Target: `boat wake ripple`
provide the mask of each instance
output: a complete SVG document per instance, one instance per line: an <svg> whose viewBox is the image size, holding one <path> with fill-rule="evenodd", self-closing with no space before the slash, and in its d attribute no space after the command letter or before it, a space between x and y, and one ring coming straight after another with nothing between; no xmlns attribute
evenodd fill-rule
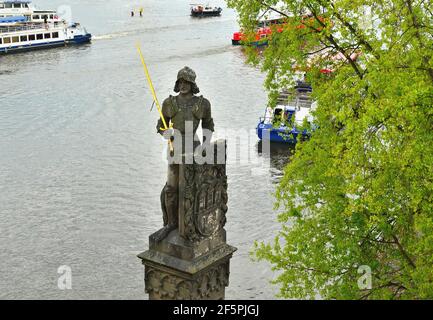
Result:
<svg viewBox="0 0 433 320"><path fill-rule="evenodd" d="M225 53L233 47L229 44L223 46L210 48L208 49L196 52L185 52L185 54L181 55L173 55L166 58L163 59L165 60L171 61L174 60L183 60L186 58L198 58L221 54Z"/></svg>
<svg viewBox="0 0 433 320"><path fill-rule="evenodd" d="M106 34L98 35L94 35L91 40L106 40L134 35L144 34L148 33L153 34L155 33L155 28L153 25L152 27L134 28L136 29L127 30ZM161 26L157 28L157 32L174 30L178 31L183 28L189 30L192 24L177 24L175 25ZM204 21L200 24L217 24L224 23L232 19L224 19L226 20L210 21Z"/></svg>

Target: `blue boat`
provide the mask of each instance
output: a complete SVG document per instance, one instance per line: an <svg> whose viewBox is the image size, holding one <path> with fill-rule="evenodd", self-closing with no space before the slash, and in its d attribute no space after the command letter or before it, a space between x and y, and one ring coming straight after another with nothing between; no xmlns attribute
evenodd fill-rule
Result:
<svg viewBox="0 0 433 320"><path fill-rule="evenodd" d="M272 142L276 142L292 144L296 144L299 139L303 140L308 139L312 133L304 129L300 129L304 119L311 123L313 122L311 111L315 109L317 104L310 99L311 87L303 82L299 82L295 88L295 94L296 98L289 102L291 96L288 91L281 92L275 108L267 107L264 117L261 117L256 128L256 132L260 140L268 139Z"/></svg>

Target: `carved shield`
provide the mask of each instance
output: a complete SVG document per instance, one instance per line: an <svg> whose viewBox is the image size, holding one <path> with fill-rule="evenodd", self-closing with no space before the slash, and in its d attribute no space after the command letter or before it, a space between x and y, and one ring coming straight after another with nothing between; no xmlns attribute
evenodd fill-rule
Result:
<svg viewBox="0 0 433 320"><path fill-rule="evenodd" d="M225 205L222 196L224 191L223 181L218 181L215 176L211 183L202 184L196 196L195 203L195 225L198 232L204 236L210 236L224 226L225 214L223 210Z"/></svg>
<svg viewBox="0 0 433 320"><path fill-rule="evenodd" d="M214 234L219 230L223 228L226 222L227 202L228 201L226 167L225 163L220 165L216 158L214 164L186 164L180 165L180 188L179 211L179 235L190 241L199 241ZM225 142L223 139L220 144L225 148Z"/></svg>

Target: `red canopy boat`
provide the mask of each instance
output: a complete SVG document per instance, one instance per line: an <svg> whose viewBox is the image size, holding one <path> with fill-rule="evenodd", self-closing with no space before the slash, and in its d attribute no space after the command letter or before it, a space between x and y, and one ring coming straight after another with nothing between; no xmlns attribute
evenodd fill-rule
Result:
<svg viewBox="0 0 433 320"><path fill-rule="evenodd" d="M269 39L273 32L281 33L287 25L286 19L290 18L280 18L267 21L263 21L259 22L260 27L257 28L254 38L248 37L244 32L240 31L233 33L232 42L233 45L248 45L259 46L266 45ZM304 29L308 26L314 26L316 22L315 18L310 15L305 15L300 24L296 26L296 29ZM319 31L324 27L320 26L316 26L316 30ZM318 17L323 23L327 20L322 17Z"/></svg>

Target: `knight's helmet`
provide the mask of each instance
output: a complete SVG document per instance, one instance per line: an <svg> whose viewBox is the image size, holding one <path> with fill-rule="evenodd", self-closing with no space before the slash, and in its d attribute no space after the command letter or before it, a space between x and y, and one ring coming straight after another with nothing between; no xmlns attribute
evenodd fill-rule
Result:
<svg viewBox="0 0 433 320"><path fill-rule="evenodd" d="M191 83L192 87L192 93L195 94L199 93L200 91L195 81L196 77L196 73L190 68L186 66L185 67L181 69L178 73L177 78L174 89L175 93L180 91L179 86L179 80L182 79Z"/></svg>

